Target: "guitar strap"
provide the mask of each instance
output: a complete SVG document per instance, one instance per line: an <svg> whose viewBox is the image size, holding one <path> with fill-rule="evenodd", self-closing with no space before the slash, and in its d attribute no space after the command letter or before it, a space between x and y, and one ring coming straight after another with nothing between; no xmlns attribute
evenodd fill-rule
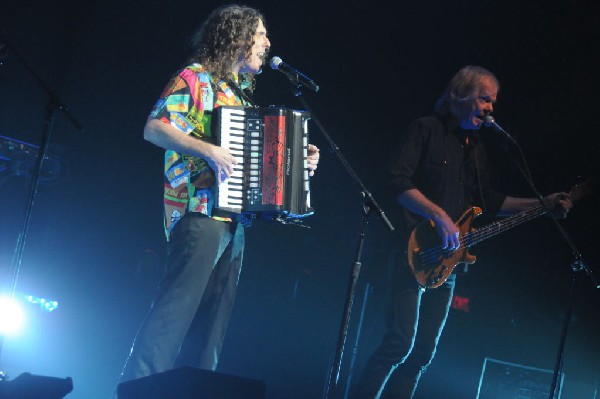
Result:
<svg viewBox="0 0 600 399"><path fill-rule="evenodd" d="M481 145L478 140L474 143L473 148L473 152L474 166L477 179L477 183L480 197L481 198L482 206L484 213L487 209L487 208L483 194L480 172L479 161L478 152L479 154L479 145Z"/></svg>
<svg viewBox="0 0 600 399"><path fill-rule="evenodd" d="M488 210L487 209L481 183L482 182L479 158L479 146L483 145L480 141L480 137L473 137L477 133L462 130L458 137L463 141L463 143L466 149L466 155L468 160L470 157L473 162L477 183L480 199L481 197L481 205L484 211Z"/></svg>

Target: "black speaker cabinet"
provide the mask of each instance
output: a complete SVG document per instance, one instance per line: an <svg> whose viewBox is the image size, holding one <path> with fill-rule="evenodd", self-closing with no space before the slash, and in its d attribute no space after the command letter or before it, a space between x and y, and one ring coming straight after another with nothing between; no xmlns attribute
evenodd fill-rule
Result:
<svg viewBox="0 0 600 399"><path fill-rule="evenodd" d="M476 399L506 399L510 398L523 399L548 399L553 377L553 370L543 369L503 361L486 357L483 366ZM557 390L554 396L555 399L561 399L561 391ZM559 383L561 387L564 380L564 374L561 374Z"/></svg>
<svg viewBox="0 0 600 399"><path fill-rule="evenodd" d="M119 384L117 388L118 399L244 399L265 399L265 383L262 381L241 377L190 367L183 367Z"/></svg>

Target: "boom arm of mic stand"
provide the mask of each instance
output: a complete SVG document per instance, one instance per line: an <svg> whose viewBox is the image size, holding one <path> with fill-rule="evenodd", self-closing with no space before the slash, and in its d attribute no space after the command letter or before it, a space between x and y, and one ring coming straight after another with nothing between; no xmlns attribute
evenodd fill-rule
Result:
<svg viewBox="0 0 600 399"><path fill-rule="evenodd" d="M332 150L338 158L348 173L359 186L364 196L368 201L380 217L384 224L387 226L390 231L394 231L394 227L389 220L386 215L373 196L365 186L341 152L339 148L332 139L323 126L318 118L302 96L300 91L300 87L294 85L294 95L298 97L306 110L310 112L311 118L315 123L329 144Z"/></svg>
<svg viewBox="0 0 600 399"><path fill-rule="evenodd" d="M60 100L54 92L40 77L37 73L17 51L13 45L6 38L0 30L0 42L5 45L9 52L13 53L15 56L28 71L48 95L48 106L49 108L48 113L52 112L55 109L62 111L79 132L83 132L84 128L70 111Z"/></svg>
<svg viewBox="0 0 600 399"><path fill-rule="evenodd" d="M536 188L528 168L525 156L518 142L507 132L496 124L500 131L504 133L509 138L519 151L523 165L523 166L517 163L519 169L540 203L552 220L555 226L565 241L571 249L574 257L573 265L578 265L578 267L573 267L574 272L584 270L591 280L595 288L600 288L597 281L592 272L581 260L582 256L571 238L562 225L558 221L558 220L548 207L547 203L543 199L543 197Z"/></svg>

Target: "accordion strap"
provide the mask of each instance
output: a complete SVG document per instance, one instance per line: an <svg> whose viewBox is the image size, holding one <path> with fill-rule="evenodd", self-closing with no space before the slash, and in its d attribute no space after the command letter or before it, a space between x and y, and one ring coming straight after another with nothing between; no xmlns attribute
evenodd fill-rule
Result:
<svg viewBox="0 0 600 399"><path fill-rule="evenodd" d="M233 81L230 79L225 80L225 81L228 85L236 94L239 98L240 97L246 104L243 105L248 105L253 107L257 107L257 106L253 100Z"/></svg>

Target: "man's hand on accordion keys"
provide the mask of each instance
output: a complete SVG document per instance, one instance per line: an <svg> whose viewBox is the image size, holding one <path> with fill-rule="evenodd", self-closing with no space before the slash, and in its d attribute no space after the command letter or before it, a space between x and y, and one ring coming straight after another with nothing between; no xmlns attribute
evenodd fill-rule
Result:
<svg viewBox="0 0 600 399"><path fill-rule="evenodd" d="M312 144L308 144L308 149L307 164L309 171L309 176L313 176L318 164L319 160L319 156L320 156L318 147Z"/></svg>
<svg viewBox="0 0 600 399"><path fill-rule="evenodd" d="M218 146L211 146L210 152L207 157L206 157L210 167L214 170L219 182L223 182L230 178L234 172L234 166L240 162L235 156L231 154L230 150L226 148ZM320 157L319 148L312 144L308 144L307 167L309 170L309 176L313 176L318 166L319 158Z"/></svg>
<svg viewBox="0 0 600 399"><path fill-rule="evenodd" d="M210 151L207 157L207 161L209 165L214 171L217 178L219 182L223 182L227 180L234 172L234 166L238 164L238 160L233 156L227 148L212 145Z"/></svg>

